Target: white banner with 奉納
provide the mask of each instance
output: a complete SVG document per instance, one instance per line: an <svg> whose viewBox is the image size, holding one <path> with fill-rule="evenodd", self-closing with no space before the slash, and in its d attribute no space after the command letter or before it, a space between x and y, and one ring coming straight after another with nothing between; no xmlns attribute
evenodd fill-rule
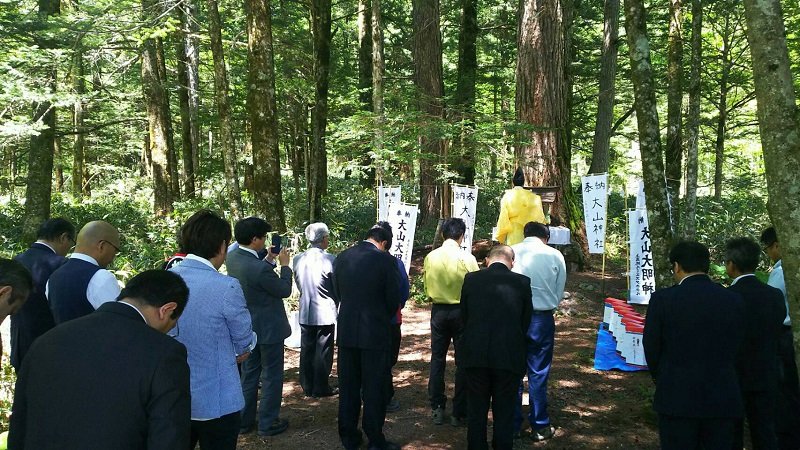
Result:
<svg viewBox="0 0 800 450"><path fill-rule="evenodd" d="M392 255L402 260L406 268L407 276L410 269L418 209L417 205L409 204L400 202L390 201L387 206L387 215L386 220L392 227L393 238L392 245L388 252Z"/></svg>
<svg viewBox="0 0 800 450"><path fill-rule="evenodd" d="M584 215L589 253L594 254L604 254L604 248L606 229L607 200L608 192L607 185L608 173L591 175L581 177L582 181L582 187Z"/></svg>
<svg viewBox="0 0 800 450"><path fill-rule="evenodd" d="M453 201L452 217L457 217L463 219L466 225L466 230L462 241L461 248L466 251L471 253L475 226L476 210L478 191L477 186L469 186L454 184L452 185Z"/></svg>

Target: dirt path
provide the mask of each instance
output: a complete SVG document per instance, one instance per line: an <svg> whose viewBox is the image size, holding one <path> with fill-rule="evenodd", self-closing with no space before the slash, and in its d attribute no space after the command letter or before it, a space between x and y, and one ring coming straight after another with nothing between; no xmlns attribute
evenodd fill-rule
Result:
<svg viewBox="0 0 800 450"><path fill-rule="evenodd" d="M597 327L602 317L602 299L599 273L583 272L568 275L567 290L572 296L563 302L556 317L556 339L553 364L550 376L549 393L551 422L558 428L554 439L535 444L524 438L515 442L515 449L539 448L560 449L658 449L658 439L654 414L650 408L653 386L648 372L623 373L597 371L592 369ZM466 449L466 428L454 428L448 424L436 426L431 421L427 393L427 382L429 370L429 307L410 305L404 313L403 338L399 361L395 369L396 398L401 402L401 410L388 414L384 431L388 439L402 445L404 449ZM305 399L297 382L299 351L287 350L282 416L290 421L290 428L281 435L263 439L252 433L239 438L239 448L247 450L276 448L312 450L341 448L337 433L338 397L319 399ZM617 276L606 279L606 293L619 295L625 289L625 279ZM452 397L453 364L451 351L447 371L448 397ZM335 363L332 385L337 384Z"/></svg>

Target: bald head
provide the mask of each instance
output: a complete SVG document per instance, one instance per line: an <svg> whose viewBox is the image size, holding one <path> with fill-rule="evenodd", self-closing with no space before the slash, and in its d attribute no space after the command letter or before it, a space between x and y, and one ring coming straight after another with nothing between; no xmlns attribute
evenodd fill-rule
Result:
<svg viewBox="0 0 800 450"><path fill-rule="evenodd" d="M86 224L78 233L75 251L81 253L91 256L97 261L100 266L104 268L112 262L120 246L120 237L117 229L105 221L93 221Z"/></svg>
<svg viewBox="0 0 800 450"><path fill-rule="evenodd" d="M495 262L500 262L507 266L510 270L513 267L515 258L513 249L509 246L503 244L499 244L492 247L488 254L486 258L486 265L488 266Z"/></svg>

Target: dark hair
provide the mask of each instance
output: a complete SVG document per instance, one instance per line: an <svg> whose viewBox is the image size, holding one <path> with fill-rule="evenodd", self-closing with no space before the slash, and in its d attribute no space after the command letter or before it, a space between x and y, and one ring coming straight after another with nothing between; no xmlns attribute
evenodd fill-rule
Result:
<svg viewBox="0 0 800 450"><path fill-rule="evenodd" d="M173 272L162 270L147 270L130 279L120 293L116 300L135 299L146 305L158 308L169 302L177 302L177 307L171 316L172 319L177 319L182 313L188 301L189 290L185 282L180 276Z"/></svg>
<svg viewBox="0 0 800 450"><path fill-rule="evenodd" d="M778 242L778 239L776 231L774 227L770 226L761 233L760 240L761 243L766 246L770 246L776 242Z"/></svg>
<svg viewBox="0 0 800 450"><path fill-rule="evenodd" d="M754 273L760 260L760 248L757 242L750 238L746 237L730 239L726 242L725 249L725 260L732 262L736 266L738 270L744 273Z"/></svg>
<svg viewBox="0 0 800 450"><path fill-rule="evenodd" d="M392 233L379 225L375 225L366 233L365 240L371 239L377 242L387 241L387 248L391 246L392 238Z"/></svg>
<svg viewBox="0 0 800 450"><path fill-rule="evenodd" d="M445 220L442 224L441 229L441 233L444 239L451 239L456 240L464 235L466 228L466 224L463 219L454 217L452 217Z"/></svg>
<svg viewBox="0 0 800 450"><path fill-rule="evenodd" d="M512 180L514 186L524 186L525 178L523 171L521 167L518 167L516 170Z"/></svg>
<svg viewBox="0 0 800 450"><path fill-rule="evenodd" d="M30 273L27 268L17 261L8 259L0 258L0 286L10 286L12 289L12 294L8 302L10 304L20 299L25 300L30 292L33 288L33 281Z"/></svg>
<svg viewBox="0 0 800 450"><path fill-rule="evenodd" d="M247 217L237 222L234 228L234 235L236 240L240 245L245 246L251 244L253 238L258 237L264 237L268 233L272 231L271 225L261 218L255 217Z"/></svg>
<svg viewBox="0 0 800 450"><path fill-rule="evenodd" d="M524 237L535 237L545 239L549 239L550 235L549 228L544 224L532 221L525 224L523 232Z"/></svg>
<svg viewBox="0 0 800 450"><path fill-rule="evenodd" d="M374 227L379 227L385 230L389 234L389 238L387 240L387 246L386 244L387 251L390 249L393 241L393 231L391 226L389 222L385 221L378 221Z"/></svg>
<svg viewBox="0 0 800 450"><path fill-rule="evenodd" d="M203 258L210 259L218 254L222 245L229 245L231 238L231 228L229 223L218 215L208 209L204 209L197 212L190 217L182 227L182 235L181 239L184 251L198 256Z"/></svg>
<svg viewBox="0 0 800 450"><path fill-rule="evenodd" d="M62 218L55 218L44 221L37 230L36 238L43 240L54 240L64 233L67 233L69 238L75 242L76 236L76 228L72 223Z"/></svg>
<svg viewBox="0 0 800 450"><path fill-rule="evenodd" d="M700 272L707 273L710 267L710 257L709 250L703 245L698 242L684 240L677 243L673 246L669 253L669 259L670 263L678 263L685 272Z"/></svg>

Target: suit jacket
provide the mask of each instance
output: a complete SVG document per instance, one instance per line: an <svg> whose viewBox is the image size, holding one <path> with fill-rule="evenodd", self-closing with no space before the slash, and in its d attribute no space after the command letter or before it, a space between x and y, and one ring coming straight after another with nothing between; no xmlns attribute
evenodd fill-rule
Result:
<svg viewBox="0 0 800 450"><path fill-rule="evenodd" d="M526 276L510 271L503 263L493 263L486 269L466 274L462 289L461 300L462 319L464 324L461 349L459 356L459 365L468 368L485 368L505 370L522 376L526 371L526 335L531 323L532 309L530 279Z"/></svg>
<svg viewBox="0 0 800 450"><path fill-rule="evenodd" d="M744 413L736 371L736 359L744 337L744 303L741 296L714 283L705 275L695 275L684 279L679 285L655 291L651 296L646 318L643 339L646 360L656 385L653 407L657 412L674 416L697 418L742 418Z"/></svg>
<svg viewBox="0 0 800 450"><path fill-rule="evenodd" d="M226 265L229 275L239 280L245 296L247 307L251 314L252 326L258 337L258 344L275 344L283 342L291 333L291 328L288 321L284 307L283 298L290 296L292 291L292 270L287 266L282 266L280 270L280 276L276 275L273 264L261 260L241 247L227 254Z"/></svg>
<svg viewBox="0 0 800 450"><path fill-rule="evenodd" d="M11 316L11 364L19 372L24 357L34 340L55 326L54 319L45 295L46 283L52 273L59 267L68 261L66 257L56 254L49 246L39 243L35 243L27 250L13 258L26 267L32 275L34 286L26 302L18 312Z"/></svg>
<svg viewBox="0 0 800 450"><path fill-rule="evenodd" d="M9 437L9 449L63 450L74 449L169 449L188 448L190 433L190 390L186 348L175 340L149 327L136 309L126 304L111 302L104 304L94 313L60 325L40 337L32 346L24 361L17 381Z"/></svg>
<svg viewBox="0 0 800 450"><path fill-rule="evenodd" d="M253 334L250 314L246 307L244 296L239 281L234 278L220 273L214 268L190 254L183 262L169 270L182 277L189 289L189 301L177 324L170 333L187 348L189 365L191 369L192 419L214 419L241 410L245 404L235 357L248 351L253 341Z"/></svg>
<svg viewBox="0 0 800 450"><path fill-rule="evenodd" d="M731 291L739 293L744 299L746 318L746 327L745 338L739 357L738 367L740 386L743 391L761 391L774 389L777 381L778 353L779 338L786 313L783 295L781 291L763 283L754 276L747 276L739 279L736 283L729 287Z"/></svg>
<svg viewBox="0 0 800 450"><path fill-rule="evenodd" d="M395 258L387 253L381 251L369 241L362 242L340 253L334 262L333 269L333 281L334 291L340 302L338 322L338 345L346 347L389 351L391 346L391 319L397 312L400 302L399 273Z"/></svg>
<svg viewBox="0 0 800 450"><path fill-rule="evenodd" d="M333 292L331 273L335 256L316 246L312 246L304 252L294 257L293 266L295 281L300 292L299 307L299 323L303 325L323 326L336 324L337 316L338 299Z"/></svg>

